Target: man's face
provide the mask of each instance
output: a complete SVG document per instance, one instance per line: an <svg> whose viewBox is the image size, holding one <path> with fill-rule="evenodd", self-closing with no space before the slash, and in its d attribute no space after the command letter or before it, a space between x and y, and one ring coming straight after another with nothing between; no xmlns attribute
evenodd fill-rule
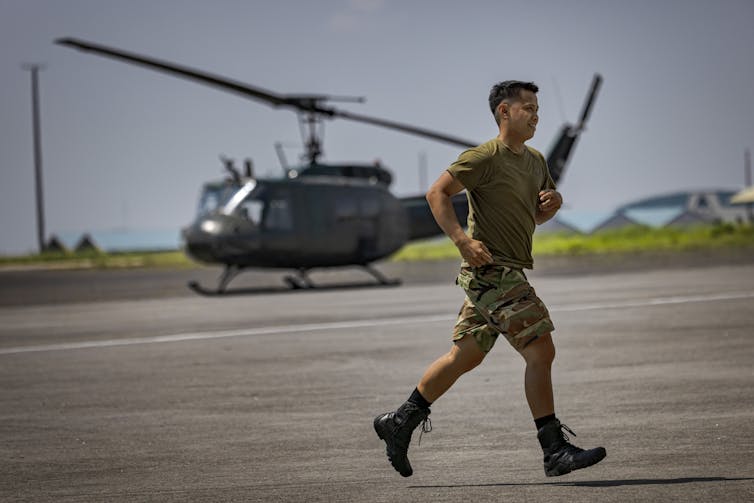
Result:
<svg viewBox="0 0 754 503"><path fill-rule="evenodd" d="M534 135L538 121L538 112L539 108L536 94L528 90L521 90L519 100L504 104L503 117L507 116L508 122L507 124L508 132L520 137L525 141L529 139Z"/></svg>

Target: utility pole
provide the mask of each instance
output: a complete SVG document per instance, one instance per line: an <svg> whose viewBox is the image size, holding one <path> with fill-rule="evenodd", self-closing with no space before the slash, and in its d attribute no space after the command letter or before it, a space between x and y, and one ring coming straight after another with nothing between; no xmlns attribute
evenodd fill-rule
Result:
<svg viewBox="0 0 754 503"><path fill-rule="evenodd" d="M41 144L40 121L39 103L38 74L39 70L45 68L41 64L23 64L22 68L31 72L32 107L33 125L34 162L35 168L35 186L37 213L37 232L39 252L42 253L45 249L45 228L44 207L42 173L42 159Z"/></svg>
<svg viewBox="0 0 754 503"><path fill-rule="evenodd" d="M750 149L746 148L744 153L745 161L745 187L752 187L752 179L751 156ZM752 210L752 203L747 203L747 215L750 223L754 222L754 214Z"/></svg>

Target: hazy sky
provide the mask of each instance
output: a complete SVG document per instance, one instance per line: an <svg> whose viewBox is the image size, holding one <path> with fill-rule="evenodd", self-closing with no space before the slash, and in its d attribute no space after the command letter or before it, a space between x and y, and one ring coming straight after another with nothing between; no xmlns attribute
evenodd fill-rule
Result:
<svg viewBox="0 0 754 503"><path fill-rule="evenodd" d="M296 115L175 77L52 44L57 37L71 36L186 65L282 93L324 93L367 97L367 103L335 105L354 112L418 125L481 142L497 134L486 102L492 83L513 78L539 83L540 125L530 145L546 152L562 122L575 120L595 71L605 78L587 130L582 137L560 187L569 209L608 210L637 198L681 189L743 187L744 149L754 146L754 5L751 0L599 0L510 2L503 0L269 0L0 0L0 254L36 250L30 76L21 63L45 63L40 79L45 202L48 233L116 228L147 229L179 228L192 220L201 183L223 176L218 156L253 157L258 175L278 176L282 172L273 146L278 140L292 146L285 151L290 162L301 152ZM331 121L325 132L325 160L381 161L395 173L394 192L401 196L419 193L418 163L424 153L432 180L458 156L459 148L353 122Z"/></svg>

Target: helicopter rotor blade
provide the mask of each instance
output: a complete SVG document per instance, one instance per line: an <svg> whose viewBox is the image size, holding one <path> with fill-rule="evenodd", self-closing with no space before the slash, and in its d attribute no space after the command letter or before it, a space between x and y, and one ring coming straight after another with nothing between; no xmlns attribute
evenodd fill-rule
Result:
<svg viewBox="0 0 754 503"><path fill-rule="evenodd" d="M58 44L75 48L83 51L95 53L99 55L113 58L193 80L228 91L267 102L274 106L279 106L289 104L285 97L263 89L222 77L172 63L88 42L73 38L63 38L54 41Z"/></svg>
<svg viewBox="0 0 754 503"><path fill-rule="evenodd" d="M601 85L603 79L601 75L597 73L594 75L591 87L583 107L581 116L576 126L579 130L583 129L588 119L597 94Z"/></svg>
<svg viewBox="0 0 754 503"><path fill-rule="evenodd" d="M476 146L480 142L474 142L456 137L433 131L423 128L386 120L338 110L332 110L332 116L378 126L432 139L458 146L469 148Z"/></svg>
<svg viewBox="0 0 754 503"><path fill-rule="evenodd" d="M600 74L595 74L578 123L574 126L567 123L562 126L559 135L547 157L547 164L553 181L557 184L562 176L577 141L579 137L584 130L590 113L603 79Z"/></svg>
<svg viewBox="0 0 754 503"><path fill-rule="evenodd" d="M479 143L414 126L339 110L335 108L321 105L323 101L363 101L363 98L333 97L326 95L282 95L254 86L202 71L165 61L73 38L62 38L54 41L58 44L116 59L192 80L246 97L266 102L274 107L290 107L302 112L316 114L330 118L341 118L395 130L467 148L473 147Z"/></svg>

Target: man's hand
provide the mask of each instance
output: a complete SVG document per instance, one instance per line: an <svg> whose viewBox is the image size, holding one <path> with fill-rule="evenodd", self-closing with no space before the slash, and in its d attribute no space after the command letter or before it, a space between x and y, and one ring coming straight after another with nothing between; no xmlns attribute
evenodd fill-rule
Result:
<svg viewBox="0 0 754 503"><path fill-rule="evenodd" d="M541 224L552 218L560 208L562 204L562 196L557 191L550 189L538 192L539 201L535 217L535 221L537 224Z"/></svg>
<svg viewBox="0 0 754 503"><path fill-rule="evenodd" d="M467 237L467 238L456 244L464 260L472 267L477 267L488 264L492 262L492 255L484 243Z"/></svg>
<svg viewBox="0 0 754 503"><path fill-rule="evenodd" d="M540 212L547 213L557 211L562 206L562 196L556 191L551 189L539 191L539 200L538 209Z"/></svg>

